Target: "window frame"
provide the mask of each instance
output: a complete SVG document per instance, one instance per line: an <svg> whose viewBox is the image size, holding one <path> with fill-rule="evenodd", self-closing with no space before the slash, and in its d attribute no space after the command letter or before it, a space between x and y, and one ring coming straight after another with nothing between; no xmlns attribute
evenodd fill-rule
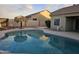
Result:
<svg viewBox="0 0 79 59"><path fill-rule="evenodd" d="M33 18L33 21L37 21L37 18Z"/></svg>
<svg viewBox="0 0 79 59"><path fill-rule="evenodd" d="M55 20L54 18L54 25L56 26L60 26L60 18L56 18Z"/></svg>

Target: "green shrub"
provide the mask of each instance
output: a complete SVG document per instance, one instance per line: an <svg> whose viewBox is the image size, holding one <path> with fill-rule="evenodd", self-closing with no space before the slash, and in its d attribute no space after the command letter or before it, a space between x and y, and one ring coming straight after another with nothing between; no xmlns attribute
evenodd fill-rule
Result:
<svg viewBox="0 0 79 59"><path fill-rule="evenodd" d="M48 28L50 28L51 24L51 21L50 20L46 20L45 23Z"/></svg>

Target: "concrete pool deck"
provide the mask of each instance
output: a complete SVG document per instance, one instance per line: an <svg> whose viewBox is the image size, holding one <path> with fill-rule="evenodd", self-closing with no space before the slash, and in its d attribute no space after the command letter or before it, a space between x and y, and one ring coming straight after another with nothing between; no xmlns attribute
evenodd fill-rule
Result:
<svg viewBox="0 0 79 59"><path fill-rule="evenodd" d="M0 31L0 38L4 37L6 35L4 34L11 31L22 30L43 30L44 32L56 35L66 37L71 38L77 40L79 40L79 33L75 32L65 32L59 31L55 31L48 29L40 27L41 28L27 28L19 29L19 28L7 30Z"/></svg>
<svg viewBox="0 0 79 59"><path fill-rule="evenodd" d="M43 31L47 33L50 33L51 34L60 36L70 38L77 40L79 40L79 33L75 32L61 32L63 31L59 32L61 31L55 31L47 29L44 30L43 28Z"/></svg>

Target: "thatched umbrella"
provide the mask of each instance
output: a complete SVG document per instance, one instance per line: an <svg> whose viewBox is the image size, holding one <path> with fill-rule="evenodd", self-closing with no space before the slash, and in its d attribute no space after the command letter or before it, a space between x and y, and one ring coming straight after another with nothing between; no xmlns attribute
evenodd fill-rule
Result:
<svg viewBox="0 0 79 59"><path fill-rule="evenodd" d="M0 18L0 28L1 27L2 27L1 23L2 24L6 23L6 26L8 26L8 22L10 20L7 18Z"/></svg>

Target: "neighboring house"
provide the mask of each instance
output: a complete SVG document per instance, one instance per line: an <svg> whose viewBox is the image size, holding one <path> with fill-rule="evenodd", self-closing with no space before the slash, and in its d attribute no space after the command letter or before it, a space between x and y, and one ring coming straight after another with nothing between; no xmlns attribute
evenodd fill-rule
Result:
<svg viewBox="0 0 79 59"><path fill-rule="evenodd" d="M51 20L51 14L48 10L44 10L30 15L24 16L17 16L13 19L9 19L9 20L8 24L9 22L9 27L22 27L20 26L25 27L38 27L38 26L42 27L46 26L45 21L47 20ZM17 19L16 20L16 18L17 18Z"/></svg>
<svg viewBox="0 0 79 59"><path fill-rule="evenodd" d="M10 19L4 18L0 18L0 28L4 28L8 27L8 20Z"/></svg>
<svg viewBox="0 0 79 59"><path fill-rule="evenodd" d="M46 26L45 23L46 20L51 20L51 14L48 10L44 10L39 12L26 16L26 20L27 20L26 22L26 26L36 26L34 27L42 26Z"/></svg>
<svg viewBox="0 0 79 59"><path fill-rule="evenodd" d="M79 5L74 5L72 6L66 7L55 11L51 13L53 14L53 17L51 21L51 28L55 30L69 31L79 31Z"/></svg>

